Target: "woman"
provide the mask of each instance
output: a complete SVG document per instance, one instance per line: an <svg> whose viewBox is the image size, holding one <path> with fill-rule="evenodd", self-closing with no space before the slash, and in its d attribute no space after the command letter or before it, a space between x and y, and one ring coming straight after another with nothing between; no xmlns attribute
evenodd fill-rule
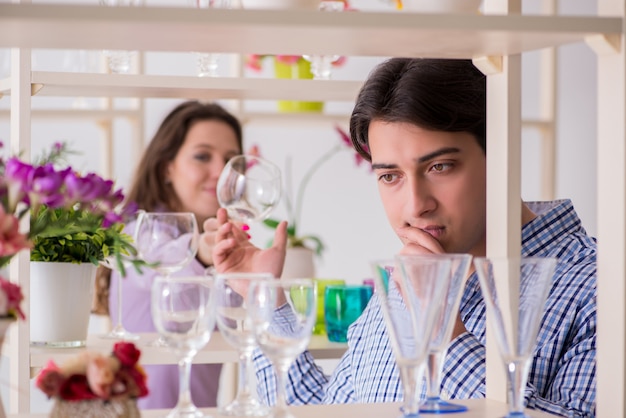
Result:
<svg viewBox="0 0 626 418"><path fill-rule="evenodd" d="M217 181L222 169L229 159L242 152L242 129L237 119L217 104L204 104L192 100L179 105L164 119L141 159L127 198L137 203L140 209L150 212L193 212L201 229L205 220L216 215L219 205L216 194ZM151 282L156 273L146 268L141 276L130 268L122 282L123 308L122 316L124 327L131 332L155 332L150 311L150 286L146 284L146 278ZM149 395L138 400L141 409L171 408L176 405L178 398L178 367L174 365L145 367L148 377ZM215 406L221 365L192 365L191 378L191 392L194 403L199 407ZM206 267L212 264L212 244L202 241L196 258L191 264L172 275L202 275ZM110 312L113 323L117 323L117 286L119 281L114 278L111 282ZM133 223L127 225L127 231L133 231Z"/></svg>

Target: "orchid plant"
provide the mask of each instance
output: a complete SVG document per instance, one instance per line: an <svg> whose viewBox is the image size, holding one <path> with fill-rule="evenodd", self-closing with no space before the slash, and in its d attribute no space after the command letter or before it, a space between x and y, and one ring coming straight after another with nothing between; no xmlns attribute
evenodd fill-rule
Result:
<svg viewBox="0 0 626 418"><path fill-rule="evenodd" d="M340 126L335 126L335 131L339 134L340 142L325 153L313 163L311 167L306 171L297 189L295 201L292 201L291 193L285 193L285 200L289 224L287 230L289 247L306 247L314 250L317 255L321 256L325 247L323 242L319 236L312 234L301 235L298 233L306 188L314 175L320 168L336 154L345 151L351 151L354 156L354 160L357 167L368 163L363 157L354 151L349 135ZM277 227L280 222L278 219L269 218L263 221L265 225L273 229ZM287 169L286 178L291 180L290 165L288 162ZM250 153L255 154L260 154L256 145ZM291 190L291 187L287 187L286 190Z"/></svg>
<svg viewBox="0 0 626 418"><path fill-rule="evenodd" d="M115 190L112 182L92 173L81 175L70 167L59 169L54 165L68 152L66 144L58 143L34 165L15 157L0 160L0 267L5 266L20 250L31 249L31 261L90 262L95 264L113 255L121 272L125 272L122 256L128 256L137 269L143 263L135 258L137 253L133 246L131 237L122 232L124 221L137 210L134 204L123 205L124 197L121 189ZM8 281L0 277L0 287L6 291L0 297L8 296L8 310L3 310L0 302L0 316L21 316L16 296L18 292L10 286ZM20 231L20 221L30 214L28 231Z"/></svg>

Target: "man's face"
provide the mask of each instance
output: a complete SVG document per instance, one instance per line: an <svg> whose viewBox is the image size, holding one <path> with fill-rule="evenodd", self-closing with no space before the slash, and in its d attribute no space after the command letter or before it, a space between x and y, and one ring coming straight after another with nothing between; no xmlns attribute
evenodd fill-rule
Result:
<svg viewBox="0 0 626 418"><path fill-rule="evenodd" d="M486 157L475 139L470 133L429 131L408 123L373 121L369 128L369 145L372 157L372 167L376 175L380 196L390 224L405 246L411 246L422 252L468 253L478 256L485 255L486 221Z"/></svg>

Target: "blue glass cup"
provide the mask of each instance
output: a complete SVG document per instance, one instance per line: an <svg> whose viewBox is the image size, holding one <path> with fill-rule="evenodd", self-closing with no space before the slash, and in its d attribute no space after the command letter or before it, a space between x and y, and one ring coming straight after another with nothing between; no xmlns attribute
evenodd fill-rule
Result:
<svg viewBox="0 0 626 418"><path fill-rule="evenodd" d="M372 287L368 285L328 285L325 290L325 300L324 298L326 330L329 341L336 342L347 342L347 332L350 325L357 320L367 305L373 293Z"/></svg>

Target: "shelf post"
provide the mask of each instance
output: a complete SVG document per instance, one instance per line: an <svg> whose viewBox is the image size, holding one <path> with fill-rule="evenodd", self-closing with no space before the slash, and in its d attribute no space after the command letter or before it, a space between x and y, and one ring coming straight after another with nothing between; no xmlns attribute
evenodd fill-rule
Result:
<svg viewBox="0 0 626 418"><path fill-rule="evenodd" d="M624 49L624 35L622 31L619 49L609 48L598 54L598 95L597 116L598 120L597 201L598 248L597 315L597 416L626 416L626 208L626 55ZM624 0L598 0L598 14L625 17L626 8Z"/></svg>

